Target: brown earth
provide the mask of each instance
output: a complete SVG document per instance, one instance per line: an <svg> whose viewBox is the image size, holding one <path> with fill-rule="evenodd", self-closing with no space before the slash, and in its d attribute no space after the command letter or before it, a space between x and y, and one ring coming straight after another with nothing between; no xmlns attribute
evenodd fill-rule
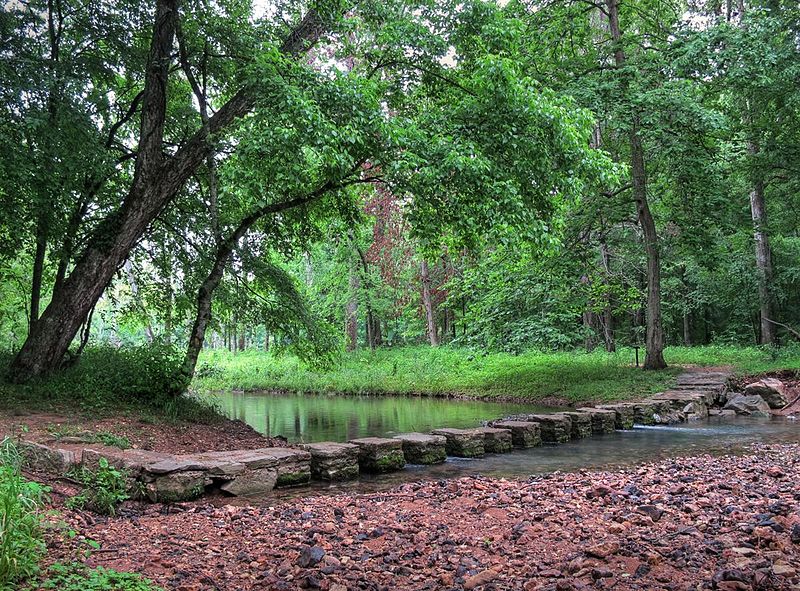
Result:
<svg viewBox="0 0 800 591"><path fill-rule="evenodd" d="M69 414L32 413L18 416L0 415L0 438L5 435L45 444L57 442L59 448L80 450L91 443L93 448L106 449L91 438L98 433L108 433L127 438L133 448L178 454L206 451L223 451L285 446L285 438L267 438L242 421L222 419L212 424L202 424L182 422L162 422L154 423L148 419L133 416L95 419Z"/></svg>
<svg viewBox="0 0 800 591"><path fill-rule="evenodd" d="M88 564L140 572L165 588L181 591L315 589L329 590L451 589L576 591L585 589L648 590L788 590L800 588L800 445L754 445L745 455L716 457L707 455L663 461L621 471L562 473L522 480L473 478L406 484L382 493L308 497L285 502L273 499L240 507L200 502L172 506L125 504L119 517L107 518L62 507L66 485L57 484L52 499L66 528L80 532L72 540L58 528L49 533L49 560L83 559L90 539L100 543L100 551L89 553Z"/></svg>

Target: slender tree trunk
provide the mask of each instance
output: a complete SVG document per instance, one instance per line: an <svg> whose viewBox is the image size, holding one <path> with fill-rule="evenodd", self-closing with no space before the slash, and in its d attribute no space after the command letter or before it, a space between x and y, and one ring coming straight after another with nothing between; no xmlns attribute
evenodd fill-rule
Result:
<svg viewBox="0 0 800 591"><path fill-rule="evenodd" d="M601 317L602 331L605 348L607 352L615 352L614 325L613 311L610 292L605 294L605 306ZM601 239L600 248L601 259L606 285L608 286L610 282L610 253L605 239Z"/></svg>
<svg viewBox="0 0 800 591"><path fill-rule="evenodd" d="M47 245L47 235L44 221L42 219L37 225L36 246L32 274L30 305L29 330L29 334L32 334L39 317L44 267Z"/></svg>
<svg viewBox="0 0 800 591"><path fill-rule="evenodd" d="M426 312L427 330L429 339L431 346L436 347L440 344L437 330L434 306L431 291L431 283L427 261L423 260L421 263L421 272L423 303Z"/></svg>
<svg viewBox="0 0 800 591"><path fill-rule="evenodd" d="M265 323L264 328L265 333L264 340L264 352L268 352L270 348L270 333L268 324Z"/></svg>
<svg viewBox="0 0 800 591"><path fill-rule="evenodd" d="M198 131L172 156L165 163L163 139L166 116L166 95L178 10L178 0L158 0L142 103L140 138L132 184L121 208L107 217L96 229L84 253L29 335L9 368L9 380L23 382L59 368L76 334L117 270L154 219L163 211L207 157L209 136L228 128L234 121L250 112L255 104L255 97L248 87L237 93L210 118L208 127ZM311 10L280 48L285 55L295 56L314 45L324 30L322 21L317 13Z"/></svg>
<svg viewBox="0 0 800 591"><path fill-rule="evenodd" d="M685 310L683 314L683 335L684 345L688 347L692 346L691 331L691 325L690 314L688 310Z"/></svg>
<svg viewBox="0 0 800 591"><path fill-rule="evenodd" d="M131 294L135 305L145 317L145 332L149 343L153 343L154 339L154 335L151 324L147 316L147 312L141 300L137 282L133 272L132 263L128 259L124 265L124 270L126 274L131 291Z"/></svg>
<svg viewBox="0 0 800 591"><path fill-rule="evenodd" d="M358 340L358 294L360 286L358 271L351 265L349 276L349 299L346 305L345 314L346 350L353 351L357 348Z"/></svg>
<svg viewBox="0 0 800 591"><path fill-rule="evenodd" d="M639 116L633 113L629 137L630 144L633 193L643 237L647 260L646 350L644 369L651 370L667 368L663 355L664 339L661 311L660 278L660 258L658 240L656 229L647 198L647 182L643 148L639 131ZM618 4L619 0L606 0L610 30L615 44L615 62L618 68L624 67L626 59L622 45L622 36L619 23Z"/></svg>
<svg viewBox="0 0 800 591"><path fill-rule="evenodd" d="M767 345L775 344L776 336L776 326L769 321L775 318L774 307L774 299L772 295L773 272L767 225L767 218L763 183L760 179L755 182L750 194L750 202L751 212L754 230L755 255L758 280L758 287L760 310L760 344ZM748 148L752 155L758 152L758 147L752 142Z"/></svg>

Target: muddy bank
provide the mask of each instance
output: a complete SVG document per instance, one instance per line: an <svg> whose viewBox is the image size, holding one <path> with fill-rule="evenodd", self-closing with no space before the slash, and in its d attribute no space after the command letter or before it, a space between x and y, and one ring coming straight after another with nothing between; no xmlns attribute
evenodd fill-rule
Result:
<svg viewBox="0 0 800 591"><path fill-rule="evenodd" d="M90 556L89 563L142 573L168 589L320 589L334 591L353 589L463 589L532 590L630 589L677 590L700 589L800 589L800 445L758 445L742 456L703 456L664 461L622 471L555 474L523 481L474 478L406 484L382 493L307 497L283 504L273 499L261 505L236 506L190 503L173 506L126 504L120 517L109 519L61 508L64 521L82 535L72 540L51 536L51 560L79 556L86 548L84 537L100 542L102 551ZM57 489L53 502L62 504Z"/></svg>

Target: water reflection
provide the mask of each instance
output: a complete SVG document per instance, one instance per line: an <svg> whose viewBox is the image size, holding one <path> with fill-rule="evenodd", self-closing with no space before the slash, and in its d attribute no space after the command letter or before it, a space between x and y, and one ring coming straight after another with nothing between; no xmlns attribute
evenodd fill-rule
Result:
<svg viewBox="0 0 800 591"><path fill-rule="evenodd" d="M478 426L480 422L516 413L553 411L553 409L521 404L450 400L437 398L407 397L331 396L277 395L258 393L225 392L214 394L215 400L226 415L246 422L263 434L270 436L282 435L292 442L343 441L359 437L388 435L401 432L414 431L426 432L439 427L468 428Z"/></svg>

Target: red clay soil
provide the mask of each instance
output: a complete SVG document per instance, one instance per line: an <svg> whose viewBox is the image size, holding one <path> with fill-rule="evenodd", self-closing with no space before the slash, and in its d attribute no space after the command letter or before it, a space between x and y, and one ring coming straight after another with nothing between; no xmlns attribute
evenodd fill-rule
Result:
<svg viewBox="0 0 800 591"><path fill-rule="evenodd" d="M177 454L192 453L204 451L221 451L286 446L285 438L267 438L242 421L222 419L212 424L178 423L162 423L154 424L135 417L117 417L92 420L82 417L43 413L32 413L20 416L0 415L0 436L9 435L40 443L53 443L58 439L58 446L67 449L80 449L90 446L84 441L71 442L72 438L85 439L84 435L103 432L126 437L134 448ZM104 449L103 446L89 440L93 448Z"/></svg>
<svg viewBox="0 0 800 591"><path fill-rule="evenodd" d="M99 542L102 550L91 554L87 563L142 573L163 587L180 591L321 589L326 591L467 589L575 591L592 589L639 590L800 590L800 445L755 445L744 456L703 456L662 461L622 471L567 473L522 480L472 478L402 485L388 492L311 497L238 506L192 503L173 506L126 504L120 517L108 518L63 508L59 490L53 496L65 524L81 533L73 539L50 533L50 560L79 559L87 549L86 538Z"/></svg>

